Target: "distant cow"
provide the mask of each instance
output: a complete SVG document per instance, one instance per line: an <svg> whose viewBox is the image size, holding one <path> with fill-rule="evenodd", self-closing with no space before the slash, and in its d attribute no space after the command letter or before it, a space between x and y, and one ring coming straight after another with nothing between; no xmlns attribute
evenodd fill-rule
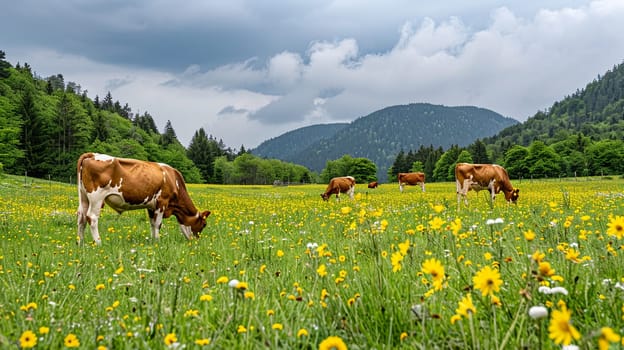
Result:
<svg viewBox="0 0 624 350"><path fill-rule="evenodd" d="M368 188L372 189L377 188L379 184L378 183L377 181L372 181L374 182L370 182L368 185Z"/></svg>
<svg viewBox="0 0 624 350"><path fill-rule="evenodd" d="M458 163L455 168L455 172L457 191L458 208L463 195L465 203L468 206L467 194L469 190L479 191L487 189L490 193L492 202L494 201L495 195L502 190L508 203L516 203L519 196L519 189L514 189L509 179L507 171L501 166L494 164L478 164Z"/></svg>
<svg viewBox="0 0 624 350"><path fill-rule="evenodd" d="M210 211L200 212L194 205L187 192L184 180L179 171L165 164L124 158L118 158L102 154L92 153L86 153L81 155L77 163L77 176L79 199L79 204L77 216L79 243L84 242L84 231L86 224L90 224L91 233L95 242L101 245L101 240L98 229L98 218L105 203L121 214L124 210L147 209L150 220L152 237L158 239L163 217L167 218L173 215L177 218L181 231L187 239L191 239L202 231L206 224L206 217L210 215Z"/></svg>
<svg viewBox="0 0 624 350"><path fill-rule="evenodd" d="M409 173L398 173L398 179L400 192L402 192L405 184L413 186L416 185L420 185L423 193L425 190L425 174L421 172L413 172Z"/></svg>
<svg viewBox="0 0 624 350"><path fill-rule="evenodd" d="M324 193L320 194L324 201L327 201L332 194L336 194L336 199L339 200L340 193L345 193L349 194L350 198L353 199L354 195L355 183L355 179L351 176L347 176L343 177L336 177L331 179Z"/></svg>

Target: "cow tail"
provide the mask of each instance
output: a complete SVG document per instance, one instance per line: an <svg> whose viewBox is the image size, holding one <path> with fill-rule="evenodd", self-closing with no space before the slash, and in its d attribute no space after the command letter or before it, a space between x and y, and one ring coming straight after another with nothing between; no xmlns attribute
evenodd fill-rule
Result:
<svg viewBox="0 0 624 350"><path fill-rule="evenodd" d="M81 181L81 172L83 161L87 158L93 157L94 155L93 153L89 152L90 153L85 153L80 156L77 162L77 184L79 185Z"/></svg>

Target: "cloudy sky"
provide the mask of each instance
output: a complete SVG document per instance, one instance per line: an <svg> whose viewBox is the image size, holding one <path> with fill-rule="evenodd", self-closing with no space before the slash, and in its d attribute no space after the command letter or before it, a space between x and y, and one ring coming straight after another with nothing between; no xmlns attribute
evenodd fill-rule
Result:
<svg viewBox="0 0 624 350"><path fill-rule="evenodd" d="M521 121L582 87L624 59L624 0L543 0L539 1L393 0L376 1L348 0L230 0L226 1L196 0L177 1L155 0L22 0L13 2L0 11L0 47L12 64L27 62L42 77L62 73L66 81L76 82L93 98L110 92L122 105L128 103L134 113L150 112L161 130L169 119L182 143L187 146L195 131L201 127L233 148L252 148L267 139L296 128L312 124L350 121L390 105L425 102L450 106L471 105L487 108Z"/></svg>

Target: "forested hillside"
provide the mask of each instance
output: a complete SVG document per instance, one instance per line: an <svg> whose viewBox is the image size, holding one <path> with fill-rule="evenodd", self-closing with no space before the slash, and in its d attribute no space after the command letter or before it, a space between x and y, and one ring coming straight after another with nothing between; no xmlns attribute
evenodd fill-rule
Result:
<svg viewBox="0 0 624 350"><path fill-rule="evenodd" d="M493 135L505 128L518 122L486 109L466 106L460 107L449 107L422 103L388 107L357 119L331 137L323 138L306 147L298 146L290 152L292 154L281 159L301 164L319 173L326 165L327 161L337 159L347 154L372 160L377 166L379 179L385 181L387 177L387 170L392 164L398 152L402 150L416 149L422 145L447 148L453 145L465 146L480 138ZM282 137L277 137L271 141L273 148L293 148L292 144L282 146Z"/></svg>
<svg viewBox="0 0 624 350"><path fill-rule="evenodd" d="M585 88L555 103L547 111L539 111L525 122L506 128L496 135L483 140L486 144L490 145L490 149L498 154L503 153L514 145L528 146L535 141L540 141L548 145L563 141L572 136L587 137L594 141L599 140L624 140L624 65L620 64L588 84Z"/></svg>
<svg viewBox="0 0 624 350"><path fill-rule="evenodd" d="M624 173L624 64L619 64L591 82L583 89L555 103L546 111L540 111L523 123L506 128L496 135L483 140L493 159L507 166L512 177L539 177L597 175L614 175Z"/></svg>
<svg viewBox="0 0 624 350"><path fill-rule="evenodd" d="M253 154L268 158L285 159L292 159L297 153L322 139L334 137L333 136L350 124L346 123L333 123L331 124L320 124L304 127L287 132L275 138L270 139L262 143L256 148L251 151Z"/></svg>
<svg viewBox="0 0 624 350"><path fill-rule="evenodd" d="M178 140L171 122L167 122L161 134L149 112L133 113L129 105L114 101L110 91L102 100L97 96L92 100L76 82L65 82L62 73L44 78L36 75L27 63L12 65L5 60L5 53L0 50L0 172L71 182L76 180L76 161L81 153L88 151L166 163L180 170L188 182L201 182L239 184L270 184L276 181L289 182L310 182L314 180L312 173L303 166L275 160L261 159L245 152L243 148L236 153L202 128L196 131L187 150Z"/></svg>

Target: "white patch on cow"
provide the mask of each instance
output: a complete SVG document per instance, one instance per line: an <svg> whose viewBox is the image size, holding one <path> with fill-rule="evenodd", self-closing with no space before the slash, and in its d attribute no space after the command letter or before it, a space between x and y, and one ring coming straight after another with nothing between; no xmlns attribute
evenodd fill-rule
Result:
<svg viewBox="0 0 624 350"><path fill-rule="evenodd" d="M112 161L116 158L114 157L109 155L103 154L95 153L93 159L100 161Z"/></svg>

